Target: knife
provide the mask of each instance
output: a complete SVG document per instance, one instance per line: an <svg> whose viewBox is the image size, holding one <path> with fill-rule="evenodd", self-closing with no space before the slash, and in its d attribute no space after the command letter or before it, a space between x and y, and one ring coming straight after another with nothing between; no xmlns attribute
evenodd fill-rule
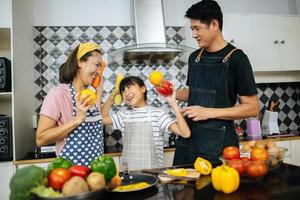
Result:
<svg viewBox="0 0 300 200"><path fill-rule="evenodd" d="M142 172L145 173L152 174L156 175L160 177L164 177L176 180L180 180L195 181L200 177L200 173L196 172L191 172L189 173L193 173L195 174L191 174L186 176L175 176L167 174L163 172L165 170L161 169L142 169Z"/></svg>

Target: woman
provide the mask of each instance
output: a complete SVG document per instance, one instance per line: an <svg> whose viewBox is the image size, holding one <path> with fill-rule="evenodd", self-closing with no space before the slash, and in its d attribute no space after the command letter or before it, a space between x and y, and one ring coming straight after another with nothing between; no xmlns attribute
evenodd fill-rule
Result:
<svg viewBox="0 0 300 200"><path fill-rule="evenodd" d="M59 78L60 84L51 90L45 98L41 108L39 121L36 136L36 142L38 146L42 146L56 142L56 155L69 159L74 164L87 165L96 157L103 154L104 143L102 119L99 111L102 92L102 83L96 90L97 99L96 104L90 105L91 97L87 95L79 95L79 93L93 82L94 78L100 75L99 72L101 67L104 67L99 46L92 43L83 43L76 47L70 55L65 63L61 66L59 73Z"/></svg>

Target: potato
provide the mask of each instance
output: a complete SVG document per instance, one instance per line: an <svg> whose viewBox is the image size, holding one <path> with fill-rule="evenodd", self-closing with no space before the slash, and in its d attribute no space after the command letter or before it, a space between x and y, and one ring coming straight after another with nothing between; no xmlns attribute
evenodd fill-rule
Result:
<svg viewBox="0 0 300 200"><path fill-rule="evenodd" d="M276 143L270 140L269 139L266 143L266 147L269 148L276 147Z"/></svg>
<svg viewBox="0 0 300 200"><path fill-rule="evenodd" d="M246 144L242 146L241 151L244 152L250 152L251 150L251 146L248 144Z"/></svg>
<svg viewBox="0 0 300 200"><path fill-rule="evenodd" d="M275 157L276 158L278 158L280 150L278 147L272 147L268 149L269 154Z"/></svg>
<svg viewBox="0 0 300 200"><path fill-rule="evenodd" d="M88 186L85 180L82 178L78 176L74 176L66 182L64 184L62 190L63 195L67 196L76 195L81 193L88 192L89 190Z"/></svg>
<svg viewBox="0 0 300 200"><path fill-rule="evenodd" d="M264 149L266 148L266 143L263 141L257 141L254 146L255 148L259 148Z"/></svg>
<svg viewBox="0 0 300 200"><path fill-rule="evenodd" d="M254 147L255 143L256 145L256 141L253 140L248 143L249 144L251 148Z"/></svg>
<svg viewBox="0 0 300 200"><path fill-rule="evenodd" d="M99 190L105 187L105 179L103 174L97 172L93 172L88 176L87 181L89 187L92 191Z"/></svg>

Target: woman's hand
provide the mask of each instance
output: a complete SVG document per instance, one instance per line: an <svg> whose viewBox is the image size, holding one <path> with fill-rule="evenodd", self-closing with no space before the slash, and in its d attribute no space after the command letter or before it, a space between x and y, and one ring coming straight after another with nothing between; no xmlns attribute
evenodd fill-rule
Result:
<svg viewBox="0 0 300 200"><path fill-rule="evenodd" d="M75 118L80 122L78 123L82 123L85 119L86 118L88 109L93 105L89 105L89 102L93 99L87 95L83 95L80 99L80 95L78 92L75 96L76 104L76 114Z"/></svg>

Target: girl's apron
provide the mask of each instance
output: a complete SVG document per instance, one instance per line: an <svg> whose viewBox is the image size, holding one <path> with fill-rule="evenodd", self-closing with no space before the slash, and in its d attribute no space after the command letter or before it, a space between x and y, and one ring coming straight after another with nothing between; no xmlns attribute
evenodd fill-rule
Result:
<svg viewBox="0 0 300 200"><path fill-rule="evenodd" d="M221 155L222 151L225 146L238 146L238 138L235 131L233 121L229 120L211 119L203 121L193 121L192 119L188 119L188 123L191 130L191 137L186 139L186 138L179 137L177 142L173 165L192 164L198 156L203 157L214 163L218 163L219 161L218 157ZM197 105L210 108L224 108L232 106L229 97L228 87L229 69L229 59L231 55L236 49L231 50L224 58L220 57L201 57L204 49L201 49L194 63L190 66L192 70L189 74L189 94L188 105L191 106Z"/></svg>
<svg viewBox="0 0 300 200"><path fill-rule="evenodd" d="M130 170L136 170L154 168L158 167L158 160L155 143L153 135L153 130L151 122L151 110L149 105L147 115L146 122L135 122L127 118L125 121L125 128L123 136L123 147L121 160L123 169L123 171Z"/></svg>
<svg viewBox="0 0 300 200"><path fill-rule="evenodd" d="M98 156L102 155L104 152L103 126L100 113L96 105L93 105L87 112L87 116L85 121L78 126L71 132L67 138L64 146L59 156L69 159L73 164L80 165L84 165L88 166L91 161ZM73 108L73 116L77 115L76 114L76 110L75 91L73 85L69 83L69 87L71 92Z"/></svg>

